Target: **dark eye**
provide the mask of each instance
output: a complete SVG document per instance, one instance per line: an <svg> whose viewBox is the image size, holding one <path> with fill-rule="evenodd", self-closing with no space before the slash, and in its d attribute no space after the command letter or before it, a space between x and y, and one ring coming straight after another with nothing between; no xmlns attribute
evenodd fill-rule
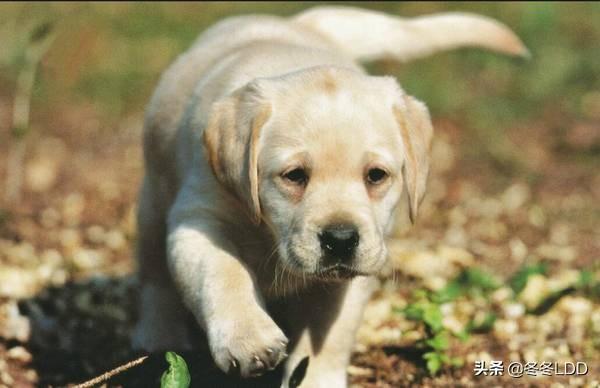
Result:
<svg viewBox="0 0 600 388"><path fill-rule="evenodd" d="M294 169L289 171L283 174L283 178L289 181L299 185L306 185L306 182L307 184L309 178L307 173L305 169L301 168L296 168Z"/></svg>
<svg viewBox="0 0 600 388"><path fill-rule="evenodd" d="M367 179L368 183L375 185L382 183L388 176L388 174L385 170L378 168L373 168L368 171L367 175Z"/></svg>

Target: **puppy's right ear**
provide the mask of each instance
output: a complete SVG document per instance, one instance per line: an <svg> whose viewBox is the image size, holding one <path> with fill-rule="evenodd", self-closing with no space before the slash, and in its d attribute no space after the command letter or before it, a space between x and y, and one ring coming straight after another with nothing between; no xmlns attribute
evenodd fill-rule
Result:
<svg viewBox="0 0 600 388"><path fill-rule="evenodd" d="M258 142L262 128L268 120L271 114L271 105L267 103L260 97L258 84L254 82L239 89L228 96L213 104L207 126L204 131L203 136L206 156L214 174L218 181L237 196L247 207L250 211L250 217L254 223L259 224L261 219L261 211L258 192Z"/></svg>

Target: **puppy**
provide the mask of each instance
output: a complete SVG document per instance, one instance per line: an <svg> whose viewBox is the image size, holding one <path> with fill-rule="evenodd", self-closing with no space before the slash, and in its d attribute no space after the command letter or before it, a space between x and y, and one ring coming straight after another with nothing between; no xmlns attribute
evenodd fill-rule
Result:
<svg viewBox="0 0 600 388"><path fill-rule="evenodd" d="M282 387L287 387L293 370L307 355L310 359L302 387L345 387L346 369L363 308L376 284L374 278L386 261L385 237L393 227L394 215L402 196L407 198L410 217L414 220L425 192L432 127L426 105L407 95L392 77L370 77L356 62L388 57L401 61L460 46L478 46L515 56L528 53L518 38L503 25L484 17L465 14L442 14L407 20L371 11L341 7L316 7L288 19L257 15L228 18L204 32L188 51L165 72L148 106L144 132L145 174L140 196L138 257L141 288L140 317L133 340L135 346L149 351L189 349L195 345L189 337L196 328L185 324L188 311L205 333L212 357L220 369L246 377L257 376L283 363Z"/></svg>

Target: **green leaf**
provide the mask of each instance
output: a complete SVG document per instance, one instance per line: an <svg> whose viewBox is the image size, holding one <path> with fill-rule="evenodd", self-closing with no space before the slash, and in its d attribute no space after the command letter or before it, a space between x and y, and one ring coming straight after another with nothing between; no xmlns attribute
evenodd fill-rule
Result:
<svg viewBox="0 0 600 388"><path fill-rule="evenodd" d="M455 337L459 339L463 343L468 341L470 337L470 335L467 329L467 328L464 329L456 333L454 333Z"/></svg>
<svg viewBox="0 0 600 388"><path fill-rule="evenodd" d="M577 281L574 286L575 288L593 301L600 300L600 278L597 277L595 273L590 270L585 269L580 271L579 277Z"/></svg>
<svg viewBox="0 0 600 388"><path fill-rule="evenodd" d="M535 274L545 275L547 271L547 267L546 263L535 263L537 264L527 265L523 267L518 271L512 277L509 281L509 283L515 294L519 294L526 286L529 277Z"/></svg>
<svg viewBox="0 0 600 388"><path fill-rule="evenodd" d="M442 361L439 354L435 352L428 352L423 355L423 357L426 361L426 366L431 375L434 375L441 369L442 365Z"/></svg>
<svg viewBox="0 0 600 388"><path fill-rule="evenodd" d="M468 268L463 273L463 280L466 285L470 288L477 288L483 291L490 291L498 288L502 285L495 277L488 273L480 269L476 268Z"/></svg>
<svg viewBox="0 0 600 388"><path fill-rule="evenodd" d="M415 304L410 304L405 307L402 311L405 315L407 319L416 321L420 321L423 320L423 308L422 304L418 304L414 303Z"/></svg>
<svg viewBox="0 0 600 388"><path fill-rule="evenodd" d="M430 328L434 333L439 331L443 328L442 321L443 317L438 305L431 303L425 306L423 310L423 320Z"/></svg>
<svg viewBox="0 0 600 388"><path fill-rule="evenodd" d="M449 363L454 367L461 367L464 365L464 361L462 358L458 357L454 357L450 359Z"/></svg>
<svg viewBox="0 0 600 388"><path fill-rule="evenodd" d="M420 299L427 299L428 297L428 291L423 289L417 289L413 291L412 295L413 299L419 300Z"/></svg>
<svg viewBox="0 0 600 388"><path fill-rule="evenodd" d="M426 344L438 351L447 350L449 346L449 340L447 335L445 332L441 332L436 335L430 339L426 340Z"/></svg>
<svg viewBox="0 0 600 388"><path fill-rule="evenodd" d="M463 289L460 283L455 279L447 284L445 287L435 292L432 296L432 300L437 303L446 303L454 300L462 294L463 294Z"/></svg>
<svg viewBox="0 0 600 388"><path fill-rule="evenodd" d="M191 380L186 362L181 356L173 352L166 352L166 359L169 364L169 369L162 374L161 381L161 388L188 388Z"/></svg>

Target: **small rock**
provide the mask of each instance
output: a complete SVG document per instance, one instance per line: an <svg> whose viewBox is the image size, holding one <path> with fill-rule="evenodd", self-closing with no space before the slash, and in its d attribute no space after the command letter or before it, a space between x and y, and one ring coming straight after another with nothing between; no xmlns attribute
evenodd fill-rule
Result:
<svg viewBox="0 0 600 388"><path fill-rule="evenodd" d="M13 386L13 385L15 381L13 377L7 372L3 372L0 372L0 381L8 386Z"/></svg>
<svg viewBox="0 0 600 388"><path fill-rule="evenodd" d="M536 248L536 253L543 258L546 258L552 260L566 262L570 262L574 260L577 256L577 249L573 246L563 246L551 244L542 244Z"/></svg>
<svg viewBox="0 0 600 388"><path fill-rule="evenodd" d="M525 307L523 304L519 303L509 303L503 306L504 315L508 318L511 319L515 319L520 317L524 315L525 311Z"/></svg>
<svg viewBox="0 0 600 388"><path fill-rule="evenodd" d="M347 366L347 373L352 376L361 377L370 377L374 375L374 373L372 369L360 367L352 365Z"/></svg>
<svg viewBox="0 0 600 388"><path fill-rule="evenodd" d="M564 223L557 223L551 226L550 233L550 240L552 244L559 245L568 245L570 240L571 234L571 229L568 224Z"/></svg>
<svg viewBox="0 0 600 388"><path fill-rule="evenodd" d="M48 191L55 183L58 175L59 165L55 159L44 157L37 157L27 163L25 167L25 181L28 188L34 192L41 192Z"/></svg>
<svg viewBox="0 0 600 388"><path fill-rule="evenodd" d="M106 233L103 227L99 225L92 225L86 229L86 236L89 241L96 244L100 244L104 243L105 239Z"/></svg>
<svg viewBox="0 0 600 388"><path fill-rule="evenodd" d="M13 359L24 363L28 363L32 360L32 356L24 347L20 346L15 346L7 351L7 356L9 359Z"/></svg>
<svg viewBox="0 0 600 388"><path fill-rule="evenodd" d="M544 227L546 223L546 216L544 211L541 207L537 205L532 205L528 212L528 217L529 221L532 225L537 227L540 228Z"/></svg>
<svg viewBox="0 0 600 388"><path fill-rule="evenodd" d="M25 342L29 339L31 331L31 327L29 319L24 316L20 315L16 301L12 300L0 305L0 337L3 337L7 339L15 339L21 342Z"/></svg>
<svg viewBox="0 0 600 388"><path fill-rule="evenodd" d="M63 219L65 223L70 226L74 226L79 225L83 211L85 207L85 201L83 195L79 193L70 193L65 199L63 203L62 214Z"/></svg>
<svg viewBox="0 0 600 388"><path fill-rule="evenodd" d="M525 287L520 294L518 298L528 309L532 309L538 306L539 304L551 291L548 284L547 278L539 274L535 274L530 276Z"/></svg>
<svg viewBox="0 0 600 388"><path fill-rule="evenodd" d="M509 299L513 297L513 291L511 288L507 287L500 287L492 293L491 297L493 302L498 303L496 304L501 304L505 302Z"/></svg>
<svg viewBox="0 0 600 388"><path fill-rule="evenodd" d="M514 238L509 241L509 247L511 252L511 256L514 260L518 262L522 262L526 258L528 253L528 249L521 239L517 238Z"/></svg>
<svg viewBox="0 0 600 388"><path fill-rule="evenodd" d="M497 338L504 340L510 339L518 332L519 328L517 322L513 320L503 319L497 319L494 324L494 333Z"/></svg>
<svg viewBox="0 0 600 388"><path fill-rule="evenodd" d="M443 327L447 329L453 333L459 333L463 331L465 327L463 323L458 320L455 315L449 315L444 317L442 323Z"/></svg>
<svg viewBox="0 0 600 388"><path fill-rule="evenodd" d="M96 268L103 264L104 260L102 253L96 250L88 249L78 249L73 255L72 260L76 267L83 270Z"/></svg>
<svg viewBox="0 0 600 388"><path fill-rule="evenodd" d="M506 210L512 212L522 207L531 197L531 193L529 187L523 183L515 183L505 190L501 197L501 200Z"/></svg>
<svg viewBox="0 0 600 388"><path fill-rule="evenodd" d="M62 229L59 234L59 239L62 246L68 251L73 250L81 246L81 237L79 231L76 229Z"/></svg>
<svg viewBox="0 0 600 388"><path fill-rule="evenodd" d="M126 240L122 232L118 230L114 229L113 229L106 234L105 239L105 243L110 249L117 250L125 246L126 242Z"/></svg>
<svg viewBox="0 0 600 388"><path fill-rule="evenodd" d="M54 228L58 226L61 220L60 213L54 208L50 207L43 210L40 216L40 222L42 226L48 229Z"/></svg>
<svg viewBox="0 0 600 388"><path fill-rule="evenodd" d="M576 316L584 316L587 318L592 313L593 305L591 301L583 297L575 296L565 296L558 302L557 307L559 310L565 312L569 317Z"/></svg>
<svg viewBox="0 0 600 388"><path fill-rule="evenodd" d="M0 296L15 298L25 298L33 296L40 286L41 286L35 272L18 267L10 266L6 266L4 267L0 267Z"/></svg>

